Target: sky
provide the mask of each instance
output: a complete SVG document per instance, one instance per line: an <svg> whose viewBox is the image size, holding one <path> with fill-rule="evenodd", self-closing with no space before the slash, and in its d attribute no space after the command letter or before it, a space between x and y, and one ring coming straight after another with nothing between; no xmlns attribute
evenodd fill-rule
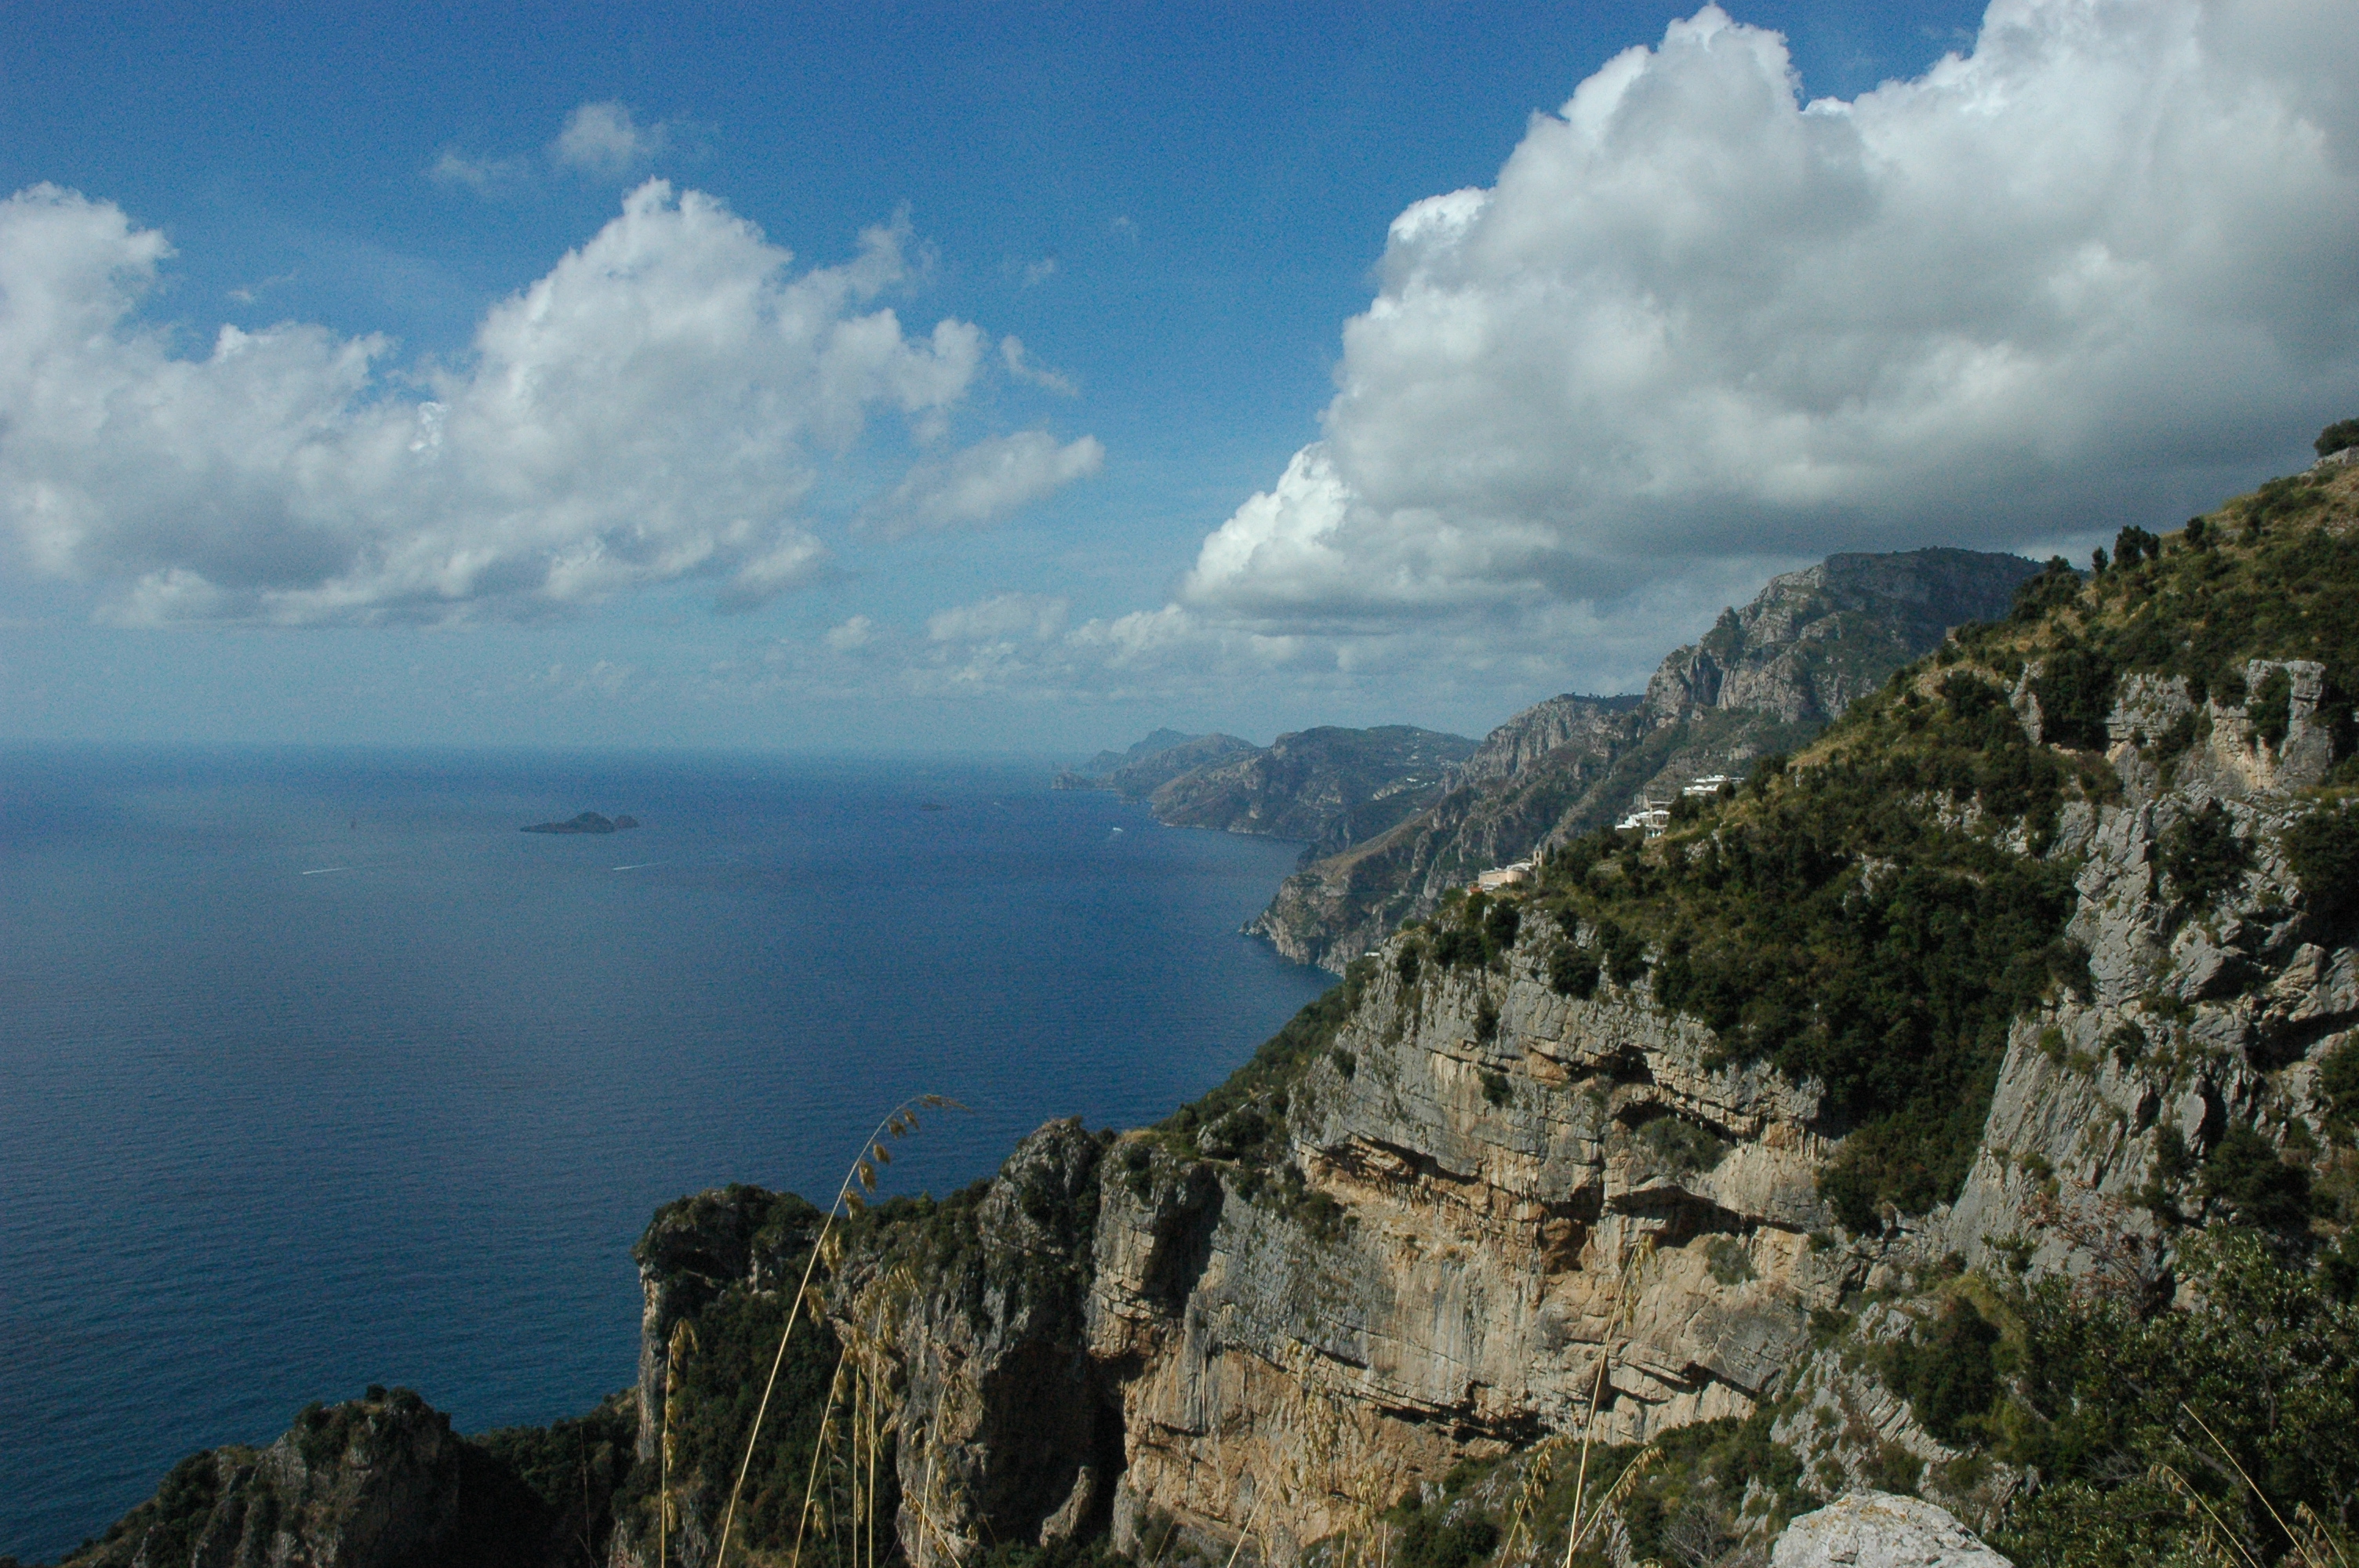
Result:
<svg viewBox="0 0 2359 1568"><path fill-rule="evenodd" d="M0 740L1091 752L1165 724L1259 739L1320 723L1413 722L1474 735L1554 692L1636 690L1663 654L1767 579L1836 551L1946 545L2082 556L2123 525L2165 526L2308 459L2310 437L2359 405L2359 10L2343 0L1735 1L1728 7L1592 5L0 6Z"/></svg>

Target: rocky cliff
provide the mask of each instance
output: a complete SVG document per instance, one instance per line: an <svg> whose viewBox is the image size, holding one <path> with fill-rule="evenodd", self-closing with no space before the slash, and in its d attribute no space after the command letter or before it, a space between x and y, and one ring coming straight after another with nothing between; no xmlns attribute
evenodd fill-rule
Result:
<svg viewBox="0 0 2359 1568"><path fill-rule="evenodd" d="M1655 843L1596 834L1567 849L1532 895L1459 899L1393 939L1220 1093L1104 1153L1087 1256L1082 1344L1123 1449L1108 1519L1120 1547L1176 1536L1219 1553L1242 1536L1276 1562L1369 1529L1398 1498L1450 1508L1451 1478L1494 1458L1525 1476L1571 1433L1632 1453L1676 1453L1680 1431L1748 1433L1717 1473L1698 1458L1675 1502L1734 1549L1821 1496L1895 1483L2026 1541L2097 1530L2165 1440L2120 1432L2080 1454L2053 1434L2123 1393L2105 1380L2043 1387L2098 1312L2164 1367L2261 1353L2201 1321L2261 1274L2204 1249L2205 1226L2238 1225L2297 1259L2351 1236L2352 1114L2359 1109L2359 950L2353 947L2359 825L2338 795L2359 670L2354 482L2310 491L2299 524L2243 508L2094 581L2051 567L2004 622L1979 628L1861 697L1824 739L1732 801L1701 804ZM2359 1325L2321 1264L2301 1309L2319 1410L2359 1395ZM2186 1385L2260 1454L2272 1443L2234 1387ZM2055 1336L2038 1358L2007 1360L2006 1336Z"/></svg>
<svg viewBox="0 0 2359 1568"><path fill-rule="evenodd" d="M1689 780L1721 772L1741 773L1756 757L1801 745L1854 700L1937 644L1951 627L2004 614L2017 586L2036 568L2019 557L1930 548L1897 555L1838 555L1815 567L1775 579L1747 606L1726 611L1704 638L1667 656L1640 698L1560 696L1518 713L1491 733L1426 809L1321 859L1290 878L1249 928L1290 958L1341 973L1344 965L1486 867L1501 865L1619 819L1642 797L1667 798Z"/></svg>
<svg viewBox="0 0 2359 1568"><path fill-rule="evenodd" d="M287 1434L265 1449L228 1446L190 1455L168 1475L158 1493L67 1562L86 1568L549 1568L603 1557L610 1527L609 1501L629 1464L633 1412L624 1400L550 1429L516 1429L469 1441L451 1433L448 1419L406 1390L372 1389L360 1400L302 1411Z"/></svg>
<svg viewBox="0 0 2359 1568"><path fill-rule="evenodd" d="M2359 467L2271 486L2166 539L2128 532L2101 575L2052 566L2022 585L2012 609L1860 692L1822 736L1733 795L1685 804L1658 838L1596 831L1562 839L1539 884L1500 899L1458 892L1387 938L1223 1086L1157 1127L1114 1136L1052 1123L972 1190L822 1219L801 1200L738 1187L671 1205L638 1249L647 1305L633 1469L609 1512L614 1568L738 1561L1027 1564L1377 1561L1450 1568L1760 1562L1788 1521L1844 1494L1901 1491L1950 1510L2019 1563L2328 1561L2349 1549L2359 1488ZM1517 745L1551 756L1598 716L1560 704ZM1864 1503L1817 1521L1781 1562L1848 1537ZM1972 1549L1923 1509L1901 1509L1953 1550Z"/></svg>

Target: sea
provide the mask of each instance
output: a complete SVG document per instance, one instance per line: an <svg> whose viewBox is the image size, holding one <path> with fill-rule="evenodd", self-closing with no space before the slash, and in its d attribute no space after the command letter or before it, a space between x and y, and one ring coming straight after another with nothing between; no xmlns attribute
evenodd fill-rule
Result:
<svg viewBox="0 0 2359 1568"><path fill-rule="evenodd" d="M870 1127L907 1097L939 1094L965 1108L928 1114L884 1173L887 1191L947 1193L992 1173L1024 1133L1076 1115L1093 1129L1147 1124L1216 1084L1328 982L1238 933L1295 862L1297 845L1160 826L1107 793L1051 791L1049 761L362 751L141 751L16 747L0 751L0 1554L48 1562L102 1531L191 1450L273 1441L303 1404L356 1397L369 1383L412 1387L467 1433L575 1414L633 1380L640 1295L629 1248L659 1204L732 1181L831 1197ZM608 836L520 833L588 809L642 824Z"/></svg>

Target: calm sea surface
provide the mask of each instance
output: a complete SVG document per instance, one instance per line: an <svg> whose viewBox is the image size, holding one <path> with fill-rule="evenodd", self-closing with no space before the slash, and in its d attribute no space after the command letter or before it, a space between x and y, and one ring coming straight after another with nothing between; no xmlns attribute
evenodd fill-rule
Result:
<svg viewBox="0 0 2359 1568"><path fill-rule="evenodd" d="M48 1560L104 1528L192 1448L275 1438L304 1402L351 1397L370 1382L414 1386L466 1432L576 1413L633 1377L638 1297L628 1247L658 1203L730 1180L829 1194L866 1129L902 1096L937 1091L974 1109L930 1119L889 1170L895 1190L944 1192L992 1171L1019 1136L1052 1116L1122 1127L1156 1119L1218 1081L1326 982L1235 934L1292 865L1293 845L1158 827L1140 810L1101 794L1049 792L1047 764L381 752L135 753L0 751L0 1552ZM610 837L525 835L517 827L587 809L636 815L646 826Z"/></svg>

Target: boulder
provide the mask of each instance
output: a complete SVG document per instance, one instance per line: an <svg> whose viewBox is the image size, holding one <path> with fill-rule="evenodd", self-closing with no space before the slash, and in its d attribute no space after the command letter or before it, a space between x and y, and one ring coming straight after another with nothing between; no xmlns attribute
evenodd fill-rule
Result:
<svg viewBox="0 0 2359 1568"><path fill-rule="evenodd" d="M1846 1496L1832 1505L1795 1519L1774 1546L1770 1568L2012 1568L2011 1561L1990 1548L1943 1509L1919 1499L1864 1490Z"/></svg>

